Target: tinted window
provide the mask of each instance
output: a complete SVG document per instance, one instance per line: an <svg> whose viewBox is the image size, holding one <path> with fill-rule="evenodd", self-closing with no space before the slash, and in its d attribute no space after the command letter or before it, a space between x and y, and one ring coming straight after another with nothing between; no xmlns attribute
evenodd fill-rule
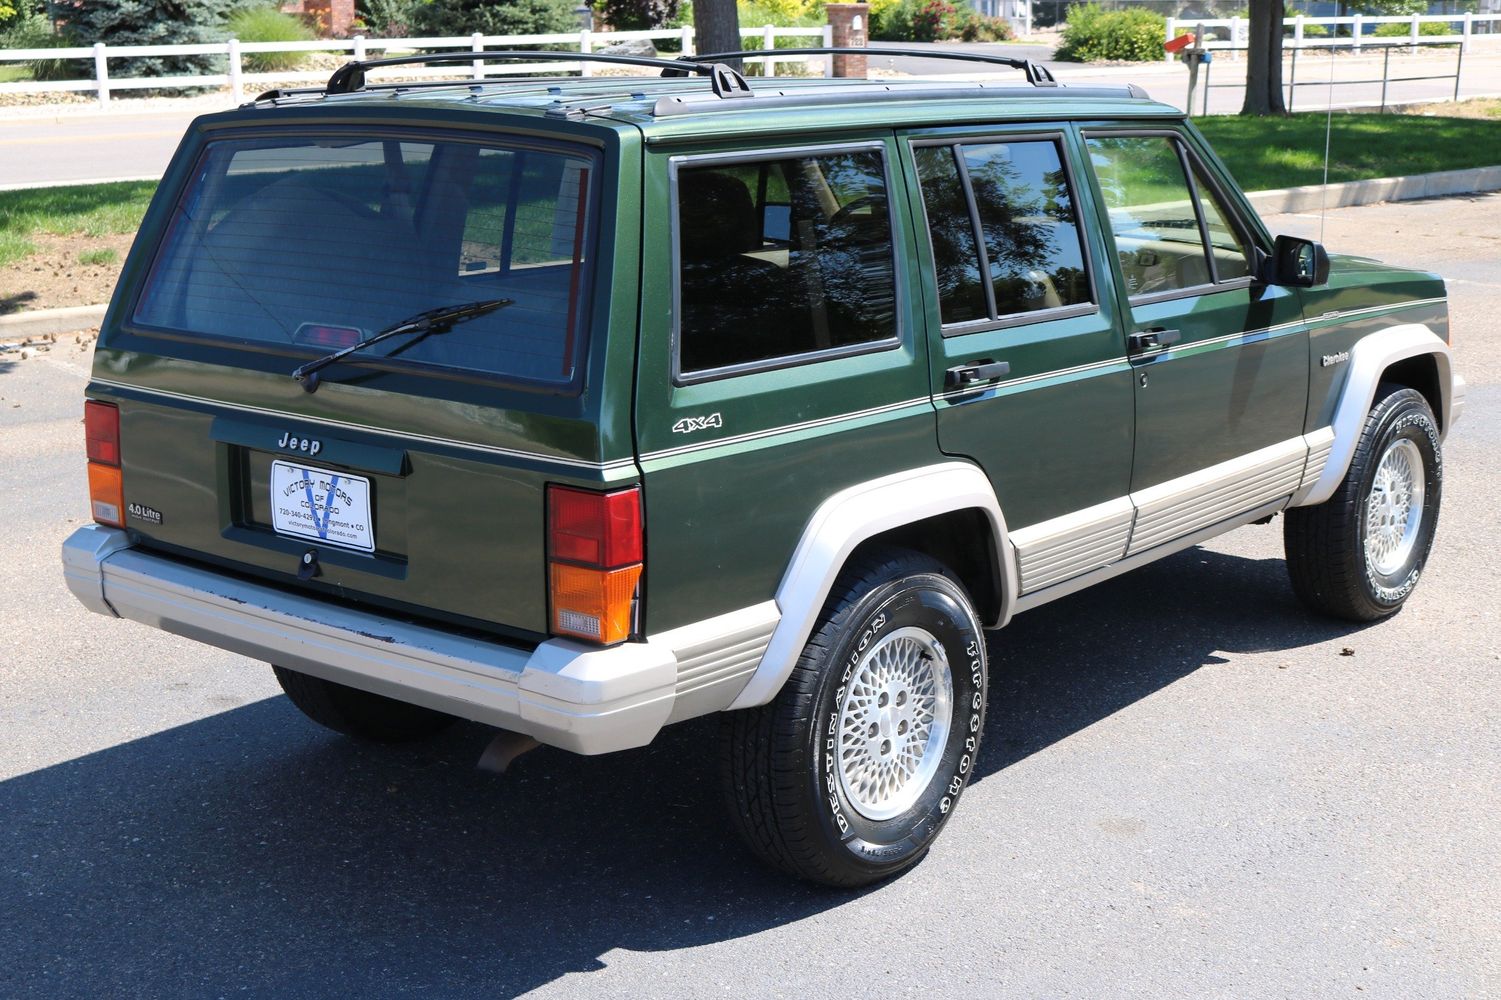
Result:
<svg viewBox="0 0 1501 1000"><path fill-rule="evenodd" d="M1056 143L1029 141L965 146L961 147L978 210L994 289L997 314L1003 316L1088 302L1090 295L1075 209Z"/></svg>
<svg viewBox="0 0 1501 1000"><path fill-rule="evenodd" d="M453 367L546 382L569 382L577 361L582 281L589 254L585 231L590 160L580 155L442 141L417 142L366 137L305 135L290 138L216 141L209 146L181 200L136 308L135 321L150 326L323 353L429 308L484 299L509 298L513 305L407 346L400 337L370 349L364 356Z"/></svg>
<svg viewBox="0 0 1501 1000"><path fill-rule="evenodd" d="M1195 175L1199 206L1208 231L1217 279L1222 281L1249 276L1251 272L1248 248L1245 242L1230 222L1230 213L1223 205L1219 197L1207 183L1199 167L1195 164Z"/></svg>
<svg viewBox="0 0 1501 1000"><path fill-rule="evenodd" d="M878 151L859 151L736 164L684 165L677 174L679 277L679 371L692 373L889 340L896 336L893 250L883 158Z"/></svg>
<svg viewBox="0 0 1501 1000"><path fill-rule="evenodd" d="M1035 139L944 147L919 147L915 151L933 249L943 323L1003 318L1092 302L1077 212L1057 141ZM974 218L978 218L983 247L976 236Z"/></svg>
<svg viewBox="0 0 1501 1000"><path fill-rule="evenodd" d="M1130 295L1164 292L1203 285L1213 280L1193 201L1175 141L1161 136L1089 137L1090 158L1101 187L1123 273Z"/></svg>
<svg viewBox="0 0 1501 1000"><path fill-rule="evenodd" d="M948 324L989 318L989 310L984 289L977 243L968 201L957 167L953 148L944 145L916 148L915 156L923 194L934 260L942 322Z"/></svg>

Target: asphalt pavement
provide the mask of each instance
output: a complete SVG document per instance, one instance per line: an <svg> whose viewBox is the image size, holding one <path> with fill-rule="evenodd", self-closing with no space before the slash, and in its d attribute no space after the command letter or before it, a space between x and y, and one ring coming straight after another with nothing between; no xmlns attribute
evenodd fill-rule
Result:
<svg viewBox="0 0 1501 1000"><path fill-rule="evenodd" d="M36 108L0 109L0 188L161 176L185 129L197 115L233 106L227 94L206 94L194 99L158 101L118 98L106 113L89 106L67 106L45 113ZM1076 86L1140 84L1155 99L1181 109L1187 97L1187 70L1179 63L1151 63L1111 67L1051 62L1049 46L947 42L940 48L1044 61L1063 84ZM1307 83L1335 78L1336 84L1296 88L1295 107L1300 110L1378 105L1380 98L1381 57L1340 55L1331 61L1320 54L1306 53L1299 65L1297 78ZM948 60L881 56L879 50L893 46L876 42L868 65L873 73L888 71L943 78L978 75L1021 80L1015 71ZM1485 38L1465 59L1462 96L1501 96L1501 44ZM1244 65L1221 52L1208 73L1210 114L1238 112L1243 98ZM1458 53L1445 50L1416 56L1394 55L1390 76L1423 76L1452 73ZM1453 80L1434 79L1391 84L1387 91L1392 102L1450 99L1455 91ZM1195 101L1195 114L1203 109L1202 99Z"/></svg>
<svg viewBox="0 0 1501 1000"><path fill-rule="evenodd" d="M763 870L733 842L716 797L711 721L675 727L650 748L591 759L537 749L502 777L474 769L488 733L468 724L417 750L361 746L315 727L282 698L266 666L134 624L87 614L63 588L57 547L86 516L81 414L87 356L68 340L30 360L0 359L0 895L0 997L683 997L936 996L1128 998L1501 997L1501 582L1495 485L1501 474L1501 194L1330 211L1322 226L1328 245L1449 275L1458 365L1471 382L1469 413L1447 441L1442 523L1427 576L1400 615L1367 628L1315 618L1295 603L1281 562L1280 522L1248 528L1022 616L992 639L991 707L978 774L933 853L900 879L856 894L809 888ZM1272 218L1273 231L1319 234L1317 216Z"/></svg>

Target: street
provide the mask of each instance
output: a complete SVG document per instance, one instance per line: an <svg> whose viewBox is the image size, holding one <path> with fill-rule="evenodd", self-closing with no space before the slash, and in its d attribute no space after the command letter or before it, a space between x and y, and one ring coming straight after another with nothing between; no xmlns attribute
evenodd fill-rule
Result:
<svg viewBox="0 0 1501 1000"><path fill-rule="evenodd" d="M228 96L208 96L162 103L117 99L108 113L76 105L45 115L30 109L9 113L0 108L0 189L38 184L160 177L184 130L198 114L230 108ZM1044 62L1065 86L1140 84L1155 99L1181 109L1187 94L1187 70L1181 64L1160 62L1101 68L1072 63ZM938 77L975 76L1022 81L1014 71L949 60L888 57L877 54L886 43L874 43L869 65L872 73L891 71ZM1297 87L1294 108L1305 111L1334 107L1377 106L1382 89L1379 83ZM1461 97L1501 95L1501 46L1489 40L1475 42L1475 51L1465 59ZM1241 107L1243 89L1221 85L1244 82L1244 64L1219 53L1208 74L1211 114L1235 113ZM1445 50L1416 57L1393 55L1392 77L1454 73L1456 53ZM1391 102L1448 99L1455 93L1453 79L1390 84L1388 96ZM1382 68L1380 55L1340 56L1334 60L1335 81L1380 78ZM969 50L1018 58L1045 59L1049 50L1038 45L944 44L944 50ZM1298 63L1298 81L1328 81L1331 62L1319 53L1306 53ZM1202 109L1202 90L1193 112Z"/></svg>
<svg viewBox="0 0 1501 1000"><path fill-rule="evenodd" d="M312 725L282 697L267 666L84 609L64 589L57 548L87 514L81 412L88 357L66 336L48 354L0 359L0 612L6 649L0 675L0 997L506 997L896 996L1469 998L1501 995L1501 578L1496 487L1501 474L1501 194L1331 210L1321 228L1328 247L1435 270L1449 277L1457 366L1470 382L1468 414L1446 442L1442 524L1425 580L1399 616L1365 628L1312 617L1295 602L1281 560L1281 522L1248 528L1021 616L991 639L991 707L977 776L933 854L899 880L854 894L806 887L760 869L733 840L718 800L711 719L672 728L652 747L594 759L540 748L502 777L474 769L489 733L467 724L416 750L361 746ZM1269 218L1271 231L1320 236L1316 215Z"/></svg>

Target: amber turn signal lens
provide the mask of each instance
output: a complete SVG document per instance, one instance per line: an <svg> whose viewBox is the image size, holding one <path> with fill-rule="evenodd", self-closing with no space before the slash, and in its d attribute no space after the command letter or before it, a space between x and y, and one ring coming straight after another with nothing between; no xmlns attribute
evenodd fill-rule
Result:
<svg viewBox="0 0 1501 1000"><path fill-rule="evenodd" d="M552 631L556 634L574 636L605 644L620 642L629 638L632 625L632 605L642 568L640 564L614 570L603 570L553 563L550 568L551 583Z"/></svg>
<svg viewBox="0 0 1501 1000"><path fill-rule="evenodd" d="M117 467L90 462L88 466L88 475L92 514L95 522L116 527L123 527L124 504L121 470Z"/></svg>

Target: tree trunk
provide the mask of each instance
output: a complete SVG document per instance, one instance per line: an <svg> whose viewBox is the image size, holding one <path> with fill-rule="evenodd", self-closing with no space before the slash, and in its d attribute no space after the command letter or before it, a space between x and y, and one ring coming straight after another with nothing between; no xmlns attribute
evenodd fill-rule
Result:
<svg viewBox="0 0 1501 1000"><path fill-rule="evenodd" d="M695 27L695 48L698 53L709 53L742 50L744 46L739 31L738 12L735 0L696 0L693 7ZM731 60L731 64L739 69L739 60Z"/></svg>
<svg viewBox="0 0 1501 1000"><path fill-rule="evenodd" d="M1282 54L1284 7L1283 0L1250 0L1249 47L1246 91L1241 115L1281 115L1287 113L1282 88Z"/></svg>

